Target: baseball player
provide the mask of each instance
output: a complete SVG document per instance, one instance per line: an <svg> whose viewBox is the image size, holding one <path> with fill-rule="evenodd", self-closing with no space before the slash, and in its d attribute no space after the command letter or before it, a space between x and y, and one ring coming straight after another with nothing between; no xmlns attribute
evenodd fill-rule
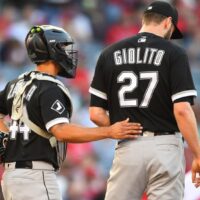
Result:
<svg viewBox="0 0 200 200"><path fill-rule="evenodd" d="M25 42L29 57L37 66L35 71L28 72L20 76L15 80L9 82L5 88L0 94L0 131L9 132L9 136L4 157L4 163L5 169L1 185L5 200L57 200L61 199L60 193L57 185L55 171L58 170L66 156L66 142L85 142L108 138L124 139L125 138L134 138L134 134L141 132L139 124L135 123L129 123L127 119L108 127L96 128L85 128L73 124L69 124L72 111L72 104L69 92L61 82L55 78L56 75L62 76L66 78L74 78L77 65L77 51L73 49L74 42L69 34L61 28L49 25L33 26L27 35ZM3 122L4 115L10 115L12 121L8 129Z"/></svg>
<svg viewBox="0 0 200 200"><path fill-rule="evenodd" d="M193 175L193 181L198 188L200 181L196 175L200 172L200 147L195 116L191 107L194 98L197 94L192 79L187 56L184 50L178 46L170 42L169 39L178 39L184 37L177 26L178 16L177 10L173 6L166 2L160 1L155 1L144 10L142 22L142 27L139 33L133 37L122 40L106 48L101 54L98 60L93 80L90 89L91 96L90 115L93 122L100 126L110 125L127 117L133 122L140 122L143 127L143 132L138 138L131 140L119 140L115 151L115 155L107 186L106 200L140 200L143 193L146 191L149 200L183 200L184 184L185 164L183 142L182 135L187 142L194 156L192 169Z"/></svg>

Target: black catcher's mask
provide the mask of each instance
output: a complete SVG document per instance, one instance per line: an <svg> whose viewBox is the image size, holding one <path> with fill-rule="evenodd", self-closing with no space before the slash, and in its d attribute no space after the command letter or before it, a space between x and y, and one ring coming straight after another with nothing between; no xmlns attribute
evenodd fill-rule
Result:
<svg viewBox="0 0 200 200"><path fill-rule="evenodd" d="M77 54L77 50L74 50L73 47L74 42L70 35L63 29L55 26L49 25L43 25L39 26L33 26L28 33L25 40L25 44L28 52L29 57L31 61L37 64L39 64L45 62L49 60L52 60L59 65L61 70L60 71L58 75L61 76L68 78L74 78L76 74L77 62L78 61Z"/></svg>

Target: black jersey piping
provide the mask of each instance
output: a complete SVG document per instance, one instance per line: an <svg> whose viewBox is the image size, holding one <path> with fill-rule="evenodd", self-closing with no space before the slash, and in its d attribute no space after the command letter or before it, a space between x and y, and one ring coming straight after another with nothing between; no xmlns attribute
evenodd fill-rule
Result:
<svg viewBox="0 0 200 200"><path fill-rule="evenodd" d="M43 180L44 186L46 190L48 200L50 200L48 191L47 187L45 183L44 171L42 171Z"/></svg>

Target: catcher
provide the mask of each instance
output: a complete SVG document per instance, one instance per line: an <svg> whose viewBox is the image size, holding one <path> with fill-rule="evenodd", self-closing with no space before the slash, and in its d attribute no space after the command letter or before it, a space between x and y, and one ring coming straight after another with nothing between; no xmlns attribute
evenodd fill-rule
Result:
<svg viewBox="0 0 200 200"><path fill-rule="evenodd" d="M5 200L60 200L61 198L56 179L56 172L60 167L66 156L66 142L88 142L107 138L122 139L131 139L141 132L141 128L140 124L134 123L129 123L127 119L110 126L99 128L87 128L69 123L72 113L72 101L68 90L56 77L56 75L74 79L77 65L77 52L73 47L74 42L69 34L61 28L48 25L35 26L30 29L25 40L25 44L30 58L36 65L36 70L23 74L16 79L8 83L5 88L0 94L0 130L3 131L0 135L1 151L1 160L4 164L5 168L1 184L3 193ZM12 121L8 129L3 120L5 115L9 115Z"/></svg>

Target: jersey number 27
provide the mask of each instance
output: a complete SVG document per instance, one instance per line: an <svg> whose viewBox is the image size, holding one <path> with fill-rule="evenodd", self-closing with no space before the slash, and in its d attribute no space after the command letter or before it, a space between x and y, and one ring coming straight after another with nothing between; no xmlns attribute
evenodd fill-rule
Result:
<svg viewBox="0 0 200 200"><path fill-rule="evenodd" d="M118 92L119 102L121 107L143 107L148 107L150 101L154 91L157 85L158 81L158 73L157 71L151 72L153 71L147 72L140 72L138 77L133 71L122 71L117 78L117 82L120 83L122 83L126 81L124 80L129 80L130 82L129 84L123 85L122 86L119 90ZM149 80L149 83L144 95L143 98L142 102L139 104L138 105L138 100L137 98L131 99L125 98L125 94L128 93L132 93L138 86L138 81L141 80Z"/></svg>

